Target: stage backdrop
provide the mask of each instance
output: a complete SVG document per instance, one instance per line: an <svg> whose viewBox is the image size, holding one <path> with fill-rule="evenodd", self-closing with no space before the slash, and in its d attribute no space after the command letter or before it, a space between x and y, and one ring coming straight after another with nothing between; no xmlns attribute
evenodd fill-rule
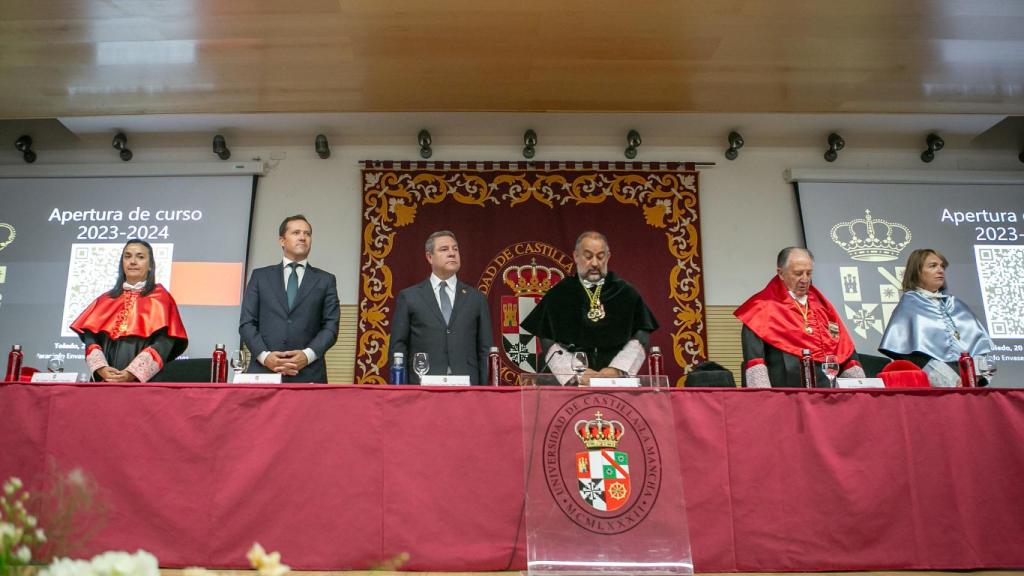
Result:
<svg viewBox="0 0 1024 576"><path fill-rule="evenodd" d="M552 284L574 273L573 244L578 233L592 228L607 235L612 255L609 267L638 289L661 325L650 341L663 349L670 383L679 384L687 370L707 359L698 197L698 175L692 164L622 162L385 162L363 162L363 228L357 354L355 376L357 383L386 383L391 320L398 291L426 279L430 272L423 243L434 230L453 230L460 244L462 263L458 278L479 288L489 299L495 344L502 350L502 384L517 385L519 373L543 368L537 340L519 329L519 323Z"/></svg>

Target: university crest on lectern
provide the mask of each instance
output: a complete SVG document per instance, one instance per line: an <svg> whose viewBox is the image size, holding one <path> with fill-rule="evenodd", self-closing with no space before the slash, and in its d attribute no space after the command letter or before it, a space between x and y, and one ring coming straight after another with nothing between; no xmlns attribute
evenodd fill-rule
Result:
<svg viewBox="0 0 1024 576"><path fill-rule="evenodd" d="M594 420L579 420L574 427L576 433L588 450L576 453L576 468L579 494L587 504L599 511L614 511L622 507L627 501L630 495L629 456L626 452L615 450L624 433L624 426L616 420L607 421L602 418L603 414L597 410Z"/></svg>

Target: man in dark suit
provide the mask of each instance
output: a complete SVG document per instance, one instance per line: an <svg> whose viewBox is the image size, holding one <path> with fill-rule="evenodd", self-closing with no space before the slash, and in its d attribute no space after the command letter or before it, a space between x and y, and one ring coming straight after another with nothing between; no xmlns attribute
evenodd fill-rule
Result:
<svg viewBox="0 0 1024 576"><path fill-rule="evenodd" d="M324 355L337 339L339 323L339 305L335 275L308 265L307 259L312 245L312 227L303 215L295 215L284 219L279 228L279 240L284 256L281 263L253 270L243 297L239 331L252 356L248 371L256 373L281 372L284 382L308 382L327 383L327 376Z"/></svg>
<svg viewBox="0 0 1024 576"><path fill-rule="evenodd" d="M412 369L413 354L425 351L429 356L430 369L428 375L468 375L473 385L488 384L487 369L487 356L493 341L487 299L480 291L455 277L461 266L459 247L453 232L439 230L428 237L425 247L425 256L432 269L431 276L427 280L401 291L398 297L394 315L388 357L393 360L395 351L404 353L409 383L419 383L419 379Z"/></svg>

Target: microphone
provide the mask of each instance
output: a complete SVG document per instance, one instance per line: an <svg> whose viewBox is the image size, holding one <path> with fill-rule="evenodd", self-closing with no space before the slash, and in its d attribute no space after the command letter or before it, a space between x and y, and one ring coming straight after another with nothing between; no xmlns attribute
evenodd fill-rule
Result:
<svg viewBox="0 0 1024 576"><path fill-rule="evenodd" d="M545 357L544 361L540 367L537 373L544 373L546 369L551 370L549 365L552 359L555 357L566 353L566 351L560 348L555 350L549 354L545 352Z"/></svg>

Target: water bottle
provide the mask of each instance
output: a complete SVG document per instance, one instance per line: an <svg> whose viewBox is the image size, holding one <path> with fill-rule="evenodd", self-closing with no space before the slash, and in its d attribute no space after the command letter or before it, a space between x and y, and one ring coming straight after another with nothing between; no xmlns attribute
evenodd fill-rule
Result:
<svg viewBox="0 0 1024 576"><path fill-rule="evenodd" d="M500 386L500 365L499 350L495 345L489 348L488 359L488 372L491 386Z"/></svg>
<svg viewBox="0 0 1024 576"><path fill-rule="evenodd" d="M802 349L800 361L800 379L802 387L810 388L814 388L815 379L814 366L810 349Z"/></svg>
<svg viewBox="0 0 1024 576"><path fill-rule="evenodd" d="M23 359L23 354L21 344L14 344L9 354L5 378L4 380L10 382L14 382L19 381Z"/></svg>
<svg viewBox="0 0 1024 576"><path fill-rule="evenodd" d="M399 385L406 384L406 372L404 364L404 354L401 352L395 352L393 358L390 373L390 383L393 385Z"/></svg>
<svg viewBox="0 0 1024 576"><path fill-rule="evenodd" d="M659 346L652 346L650 352L648 360L649 372L652 382L651 386L659 386L659 377L660 377L665 375L664 368L664 360Z"/></svg>
<svg viewBox="0 0 1024 576"><path fill-rule="evenodd" d="M215 383L227 383L227 357L224 344L216 344L212 354L210 382Z"/></svg>
<svg viewBox="0 0 1024 576"><path fill-rule="evenodd" d="M962 352L958 361L960 373L961 383L961 387L977 387L977 377L973 358L966 352Z"/></svg>

